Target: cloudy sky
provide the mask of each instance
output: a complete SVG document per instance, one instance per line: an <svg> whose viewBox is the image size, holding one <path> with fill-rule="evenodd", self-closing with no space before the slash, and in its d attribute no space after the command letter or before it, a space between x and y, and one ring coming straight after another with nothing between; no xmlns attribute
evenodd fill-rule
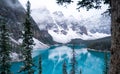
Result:
<svg viewBox="0 0 120 74"><path fill-rule="evenodd" d="M88 18L94 16L100 16L102 12L103 13L105 11L108 6L107 5L103 5L101 10L99 10L91 9L90 11L86 11L86 9L81 9L81 10L79 13L77 9L76 11L77 6L76 5L77 0L74 0L75 2L69 5L66 6L68 7L60 6L56 3L56 0L29 0L31 3L31 10L38 9L44 7L46 7L51 13L55 11L62 11L63 12L65 16L70 16L71 15L76 16L74 17L79 19L80 18ZM27 0L19 0L24 7L26 6L26 4Z"/></svg>

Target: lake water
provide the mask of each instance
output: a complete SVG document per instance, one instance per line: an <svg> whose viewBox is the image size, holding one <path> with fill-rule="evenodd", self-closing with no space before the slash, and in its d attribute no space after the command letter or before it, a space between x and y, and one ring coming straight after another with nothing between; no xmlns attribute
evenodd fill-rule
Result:
<svg viewBox="0 0 120 74"><path fill-rule="evenodd" d="M34 62L36 65L37 67L38 65L38 58L41 53L42 57L42 65L43 73L41 74L62 74L62 65L64 60L65 60L67 64L67 68L68 74L69 74L71 68L71 64L70 66L72 55L71 56L72 52L72 48L69 46L52 46L51 48L47 49L40 49L34 50L32 55L33 55ZM75 47L76 56L77 64L77 71L78 73L75 74L79 74L80 70L79 72L80 69L82 70L82 74L103 74L104 64L104 53L102 52L88 51L86 47L85 49L84 46L79 46ZM20 68L20 67L22 64L22 62L15 62L17 63L13 63L12 66L11 70L12 70L14 74L19 74L21 73L17 73ZM37 72L37 68L35 74L39 74Z"/></svg>

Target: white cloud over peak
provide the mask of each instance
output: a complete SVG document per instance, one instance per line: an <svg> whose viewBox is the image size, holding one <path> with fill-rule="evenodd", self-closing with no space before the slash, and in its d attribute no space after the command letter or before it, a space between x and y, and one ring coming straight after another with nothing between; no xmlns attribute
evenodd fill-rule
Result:
<svg viewBox="0 0 120 74"><path fill-rule="evenodd" d="M32 10L34 9L38 9L42 7L46 7L51 13L55 11L62 11L63 12L65 16L69 16L72 15L76 18L80 19L81 18L88 18L92 16L100 16L101 14L102 13L107 9L108 5L103 5L101 9L100 10L92 9L88 11L86 11L85 7L83 10L82 8L80 12L77 11L79 10L76 10L77 7L76 3L77 3L77 0L76 1L76 2L75 2L71 4L67 5L67 7L61 6L59 6L56 2L56 0L29 0L31 3L31 8ZM26 6L26 4L27 0L19 0L24 7ZM35 11L32 11L32 13L33 12Z"/></svg>

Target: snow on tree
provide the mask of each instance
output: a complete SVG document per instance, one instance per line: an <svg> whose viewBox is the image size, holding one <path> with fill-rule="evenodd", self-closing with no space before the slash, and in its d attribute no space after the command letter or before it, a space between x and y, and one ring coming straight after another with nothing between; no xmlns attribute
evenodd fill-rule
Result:
<svg viewBox="0 0 120 74"><path fill-rule="evenodd" d="M0 21L0 30L1 28L0 37L0 74L11 74L12 72L10 71L11 65L11 61L10 63L11 58L10 57L11 49L9 37L9 33L7 28L6 27L6 23L4 22L2 21L4 20Z"/></svg>
<svg viewBox="0 0 120 74"><path fill-rule="evenodd" d="M24 25L24 32L23 36L22 49L23 59L24 57L23 65L20 71L21 72L23 72L29 74L34 74L34 70L33 67L35 67L35 66L32 59L32 53L31 55L33 48L34 43L33 39L32 26L30 19L30 3L31 2L27 1L27 8L26 17Z"/></svg>

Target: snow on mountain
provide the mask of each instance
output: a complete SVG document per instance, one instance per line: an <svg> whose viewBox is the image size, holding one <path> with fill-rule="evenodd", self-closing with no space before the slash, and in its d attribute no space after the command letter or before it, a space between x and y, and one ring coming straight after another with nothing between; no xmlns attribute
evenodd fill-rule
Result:
<svg viewBox="0 0 120 74"><path fill-rule="evenodd" d="M50 30L48 31L51 36L52 36L54 41L61 43L67 43L71 41L73 39L77 39L75 38L79 39L78 38L80 39L87 40L92 40L101 38L105 37L110 36L109 34L101 33L98 32L94 33L88 32L88 35L84 34L79 34L74 31L71 29L68 30L66 35L61 33L62 32L57 33L52 30Z"/></svg>
<svg viewBox="0 0 120 74"><path fill-rule="evenodd" d="M49 46L41 42L37 39L33 38L35 44L34 49L42 49L49 48Z"/></svg>
<svg viewBox="0 0 120 74"><path fill-rule="evenodd" d="M31 14L34 19L38 25L39 29L41 30L45 30L50 29L55 27L56 28L53 18L52 18L50 13L48 9L46 8L38 8L40 9L36 9L32 10L32 13Z"/></svg>
<svg viewBox="0 0 120 74"><path fill-rule="evenodd" d="M35 46L34 44L33 49L39 49L37 48L41 49L45 48L43 49L48 48L49 48L49 46L39 41L38 39L34 38L33 38ZM23 43L21 42L24 40L20 39L18 41L19 43Z"/></svg>
<svg viewBox="0 0 120 74"><path fill-rule="evenodd" d="M102 13L107 9L107 6L102 6L102 9L100 10L95 10L87 12L80 12L80 13L84 14L79 16L78 17L72 16L77 13L73 13L73 15L72 15L66 16L66 15L63 10L58 10L50 12L52 11L48 8L50 7L41 6L41 7L32 8L32 12L31 14L33 18L36 22L37 23L40 30L44 30L48 31L48 32L52 37L54 41L61 43L66 43L71 41L71 39L79 38L85 40L95 39L102 38L108 36L110 36L111 32L110 34L110 17L108 16L99 15ZM84 16L88 16L88 18L86 17L82 17ZM87 13L85 14L83 13ZM68 13L69 15L69 12ZM96 14L93 14L94 13ZM78 18L79 17L79 20Z"/></svg>
<svg viewBox="0 0 120 74"><path fill-rule="evenodd" d="M80 38L80 36L76 33L74 33L76 32L71 29L68 30L66 35L60 32L57 32L57 33L52 30L49 30L48 33L52 36L54 41L61 43L67 43L71 41L71 39Z"/></svg>
<svg viewBox="0 0 120 74"><path fill-rule="evenodd" d="M45 49L49 48L49 46L39 41L38 39L34 38L33 38L35 46L34 44L33 49L34 49L33 52L34 52L39 49L40 50L41 49ZM10 53L11 61L15 62L13 61L20 61L24 59L22 59L22 55L19 51L17 52L12 52ZM21 39L20 39L17 41L11 37L10 36L10 40L16 44L19 45L21 44L23 40ZM13 50L15 50L14 48ZM18 54L18 52L19 52L19 53Z"/></svg>
<svg viewBox="0 0 120 74"><path fill-rule="evenodd" d="M61 12L63 11L56 11L52 13L50 13L50 11L46 8L42 8L37 10L37 9L32 12L33 19L34 18L37 23L41 31L42 30L47 30L48 32L52 37L54 41L61 43L67 43L71 41L72 39L79 38L85 40L95 39L102 38L108 36L110 36L110 18L109 16L105 16L101 15L102 16L96 16L98 17L94 16L89 18L83 19L76 19L74 16L70 15L69 17L65 17L63 13ZM38 16L35 17L36 13L37 13ZM36 18L37 17L37 20Z"/></svg>

